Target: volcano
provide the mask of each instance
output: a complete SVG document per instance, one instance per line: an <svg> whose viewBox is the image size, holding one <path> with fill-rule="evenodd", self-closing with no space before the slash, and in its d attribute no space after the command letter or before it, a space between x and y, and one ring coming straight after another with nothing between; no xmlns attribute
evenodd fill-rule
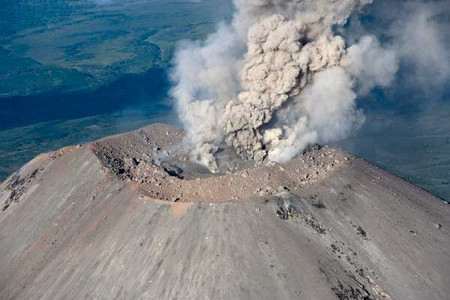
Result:
<svg viewBox="0 0 450 300"><path fill-rule="evenodd" d="M215 173L192 161L184 142L185 132L167 125L155 124L133 132L111 137L88 144L69 147L36 157L0 185L0 299L447 299L450 294L450 238L449 234L450 206L435 196L348 153L328 147L313 146L286 164L269 163L258 165L237 156L232 149L222 146L216 154L219 170Z"/></svg>

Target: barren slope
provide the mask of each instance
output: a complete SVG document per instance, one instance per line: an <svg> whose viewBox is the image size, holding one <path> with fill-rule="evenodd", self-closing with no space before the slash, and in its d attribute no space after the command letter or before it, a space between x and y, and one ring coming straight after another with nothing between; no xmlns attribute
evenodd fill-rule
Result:
<svg viewBox="0 0 450 300"><path fill-rule="evenodd" d="M38 156L0 186L0 299L322 299L447 299L450 292L447 282L450 275L450 241L448 225L450 206L435 197L351 155L329 148L313 149L286 165L253 166L226 149L219 153L220 174L212 174L189 160L182 146L183 132L164 125L153 125L132 133L113 137L93 143Z"/></svg>

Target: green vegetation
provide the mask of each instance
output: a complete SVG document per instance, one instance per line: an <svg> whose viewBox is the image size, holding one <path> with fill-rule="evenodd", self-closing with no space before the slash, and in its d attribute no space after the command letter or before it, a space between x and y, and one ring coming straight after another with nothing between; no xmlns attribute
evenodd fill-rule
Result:
<svg viewBox="0 0 450 300"><path fill-rule="evenodd" d="M23 1L12 3L8 0L3 9L5 19L0 24L5 33L0 36L0 97L33 95L57 90L70 91L94 88L108 83L126 74L139 74L151 69L169 66L177 42L181 39L200 39L212 32L219 22L225 20L231 13L232 8L229 1L214 0L194 2L156 0L150 1L112 1L108 4L95 5L94 1Z"/></svg>

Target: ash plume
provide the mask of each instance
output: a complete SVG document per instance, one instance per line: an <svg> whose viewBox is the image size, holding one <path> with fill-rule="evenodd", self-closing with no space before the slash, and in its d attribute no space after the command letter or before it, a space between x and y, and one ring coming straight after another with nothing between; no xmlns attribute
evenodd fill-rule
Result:
<svg viewBox="0 0 450 300"><path fill-rule="evenodd" d="M180 117L189 133L188 137L193 149L193 157L214 172L218 167L213 156L221 143L225 141L243 157L261 163L266 159L277 162L286 162L301 152L311 143L334 141L345 137L365 120L363 114L355 108L357 96L367 93L376 86L387 86L393 79L398 67L395 51L383 48L374 36L362 36L357 43L348 47L341 36L335 35L333 27L344 25L351 14L356 13L365 5L370 4L372 0L234 0L236 11L232 22L222 26L204 42L188 42L181 45L176 55L175 66L171 75L175 85L172 91Z"/></svg>

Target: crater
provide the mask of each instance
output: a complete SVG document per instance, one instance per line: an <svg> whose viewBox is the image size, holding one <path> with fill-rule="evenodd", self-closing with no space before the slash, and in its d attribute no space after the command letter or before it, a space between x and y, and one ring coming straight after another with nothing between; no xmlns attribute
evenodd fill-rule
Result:
<svg viewBox="0 0 450 300"><path fill-rule="evenodd" d="M135 182L146 196L161 200L187 202L222 201L247 199L265 196L275 196L286 190L294 192L306 185L318 182L339 166L345 162L344 153L331 148L314 146L304 153L286 164L280 164L268 162L258 166L252 161L242 159L229 147L222 145L216 154L216 158L219 168L218 172L214 173L204 166L192 160L189 149L184 141L185 133L181 130L163 125L153 125L133 133L99 141L92 144L93 150L105 168L120 179Z"/></svg>

